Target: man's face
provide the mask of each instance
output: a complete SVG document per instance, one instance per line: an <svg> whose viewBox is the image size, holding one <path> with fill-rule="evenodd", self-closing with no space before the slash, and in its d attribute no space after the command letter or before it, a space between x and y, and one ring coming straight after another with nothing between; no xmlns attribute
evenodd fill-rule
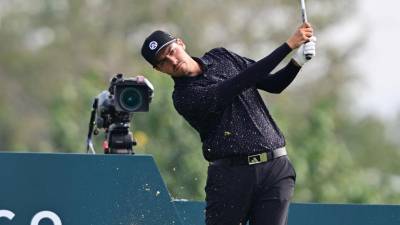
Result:
<svg viewBox="0 0 400 225"><path fill-rule="evenodd" d="M190 70L189 66L192 59L185 51L185 45L181 39L177 39L176 41L163 48L156 56L157 63L154 68L159 71L168 74L173 77L181 77L190 74Z"/></svg>

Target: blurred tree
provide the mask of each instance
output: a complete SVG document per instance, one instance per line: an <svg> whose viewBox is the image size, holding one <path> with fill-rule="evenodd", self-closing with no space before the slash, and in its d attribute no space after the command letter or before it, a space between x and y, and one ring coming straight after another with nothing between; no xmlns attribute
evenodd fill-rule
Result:
<svg viewBox="0 0 400 225"><path fill-rule="evenodd" d="M202 199L207 163L202 159L201 146L198 135L173 109L171 97L173 81L151 69L140 56L139 50L145 36L155 29L166 29L183 38L190 53L197 56L214 47L224 46L240 54L256 59L261 58L286 39L300 23L299 3L288 0L272 0L267 2L259 0L240 1L224 0L184 1L180 0L122 1L90 0L1 0L0 6L0 93L3 97L0 101L0 149L18 151L84 152L84 144L92 101L95 96L108 86L108 79L114 74L120 72L129 75L144 74L151 80L156 89L150 112L135 114L132 126L138 141L137 152L153 154L173 197ZM309 18L313 23L319 40L317 57L302 70L294 84L279 97L262 93L271 108L274 116L288 138L290 157L297 169L298 177L295 200L302 201L367 202L384 202L393 203L400 200L399 190L395 188L394 178L398 177L399 145L388 139L384 124L377 118L357 118L348 111L352 101L348 96L348 84L356 77L347 61L362 43L358 40L339 46L332 42L331 31L349 17L355 10L355 3L347 1L309 0L307 4L309 11ZM98 147L103 136L97 138Z"/></svg>

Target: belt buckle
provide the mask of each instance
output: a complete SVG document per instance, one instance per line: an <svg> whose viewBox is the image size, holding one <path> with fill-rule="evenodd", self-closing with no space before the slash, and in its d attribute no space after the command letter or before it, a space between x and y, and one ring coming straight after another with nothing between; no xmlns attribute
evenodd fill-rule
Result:
<svg viewBox="0 0 400 225"><path fill-rule="evenodd" d="M259 153L261 154L257 154L248 156L248 164L251 165L258 164L263 162L267 162L268 161L268 157L266 153Z"/></svg>

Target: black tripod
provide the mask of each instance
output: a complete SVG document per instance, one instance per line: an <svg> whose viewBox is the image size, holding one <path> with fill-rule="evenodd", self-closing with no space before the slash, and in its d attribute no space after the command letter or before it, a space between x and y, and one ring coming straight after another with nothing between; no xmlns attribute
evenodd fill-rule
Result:
<svg viewBox="0 0 400 225"><path fill-rule="evenodd" d="M133 148L137 143L132 134L129 130L130 126L129 124L131 116L128 113L128 116L121 116L122 120L118 119L116 122L115 118L107 118L114 122L109 125L105 130L105 139L103 143L103 149L105 154L134 154ZM99 132L95 121L96 117L96 113L98 106L98 100L97 97L94 101L92 109L90 118L88 135L87 137L86 152L94 154L96 153L93 146L92 137L93 134L97 135Z"/></svg>
<svg viewBox="0 0 400 225"><path fill-rule="evenodd" d="M115 123L110 125L110 126L106 131L106 139L103 144L104 153L107 154L134 154L133 147L134 146L136 145L136 141L133 137L132 132L129 131L129 123Z"/></svg>

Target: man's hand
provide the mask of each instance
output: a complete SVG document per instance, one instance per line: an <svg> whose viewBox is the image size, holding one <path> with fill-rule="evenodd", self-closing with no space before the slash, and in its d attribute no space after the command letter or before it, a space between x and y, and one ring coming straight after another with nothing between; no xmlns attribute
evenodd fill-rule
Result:
<svg viewBox="0 0 400 225"><path fill-rule="evenodd" d="M299 27L297 29L293 35L288 39L286 43L288 44L290 48L295 49L299 47L304 43L311 40L310 39L312 36L313 38L313 29L311 25L307 22L305 22Z"/></svg>
<svg viewBox="0 0 400 225"><path fill-rule="evenodd" d="M301 45L293 55L292 59L300 66L302 66L311 59L306 59L306 55L310 55L311 57L315 56L316 52L316 37L314 36L310 38L309 42L306 43Z"/></svg>

